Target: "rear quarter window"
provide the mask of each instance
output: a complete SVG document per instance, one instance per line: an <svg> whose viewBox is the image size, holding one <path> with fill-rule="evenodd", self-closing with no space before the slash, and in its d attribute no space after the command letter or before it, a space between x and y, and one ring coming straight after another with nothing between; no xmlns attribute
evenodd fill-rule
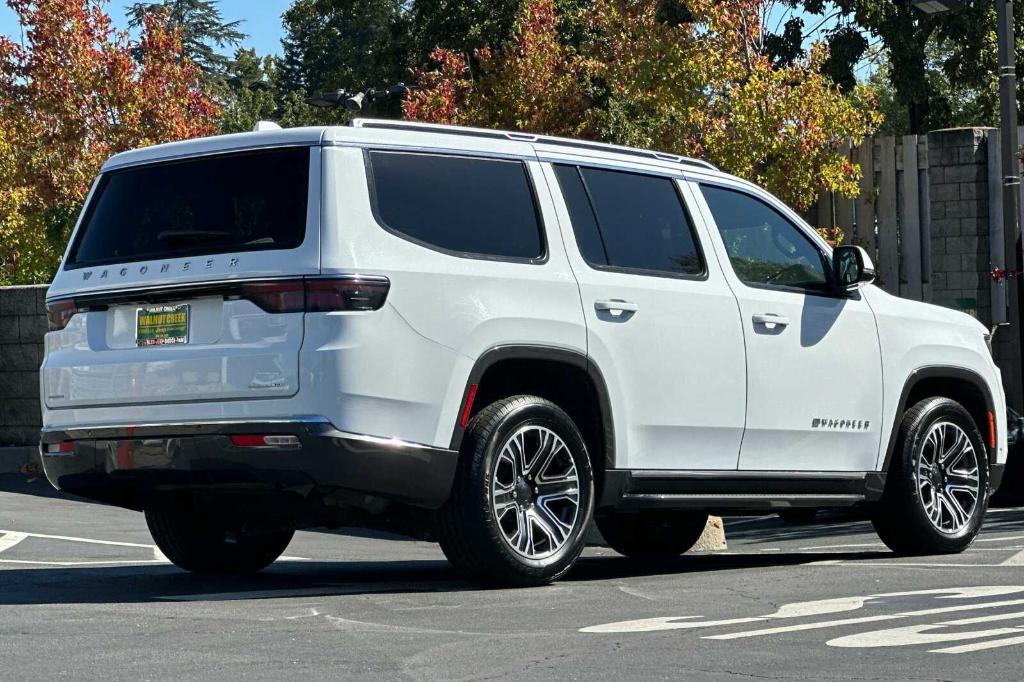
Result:
<svg viewBox="0 0 1024 682"><path fill-rule="evenodd" d="M103 174L69 255L66 267L73 268L115 263L273 249L294 249L305 240L308 197L310 151L308 147L293 147L201 157L116 170Z"/></svg>
<svg viewBox="0 0 1024 682"><path fill-rule="evenodd" d="M454 255L519 260L543 259L545 248L535 198L525 164L520 161L405 152L369 151L367 156L373 206L378 222L391 232L422 245Z"/></svg>

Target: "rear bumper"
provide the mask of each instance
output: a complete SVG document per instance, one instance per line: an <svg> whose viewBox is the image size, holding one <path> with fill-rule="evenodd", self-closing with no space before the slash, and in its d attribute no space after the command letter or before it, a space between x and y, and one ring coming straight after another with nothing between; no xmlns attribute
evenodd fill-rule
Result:
<svg viewBox="0 0 1024 682"><path fill-rule="evenodd" d="M163 491L202 490L295 492L307 498L314 490L321 495L336 491L351 491L427 509L438 509L450 495L458 457L455 451L342 432L321 417L290 421L250 423L231 422L148 425L43 430L41 456L47 478L58 490L126 507L141 508L147 495ZM279 448L235 447L229 436L237 434L268 434L295 435L301 447ZM73 452L47 453L47 444L74 442Z"/></svg>

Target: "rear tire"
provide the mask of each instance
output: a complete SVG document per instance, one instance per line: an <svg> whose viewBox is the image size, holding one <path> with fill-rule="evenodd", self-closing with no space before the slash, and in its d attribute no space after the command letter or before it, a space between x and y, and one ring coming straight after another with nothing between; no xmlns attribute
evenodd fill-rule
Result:
<svg viewBox="0 0 1024 682"><path fill-rule="evenodd" d="M270 532L258 535L245 535L229 536L226 530L210 523L209 519L195 512L182 509L167 510L161 509L148 509L144 514L152 536L160 550L175 565L190 572L213 574L244 574L258 572L275 561L286 549L294 534L294 530Z"/></svg>
<svg viewBox="0 0 1024 682"><path fill-rule="evenodd" d="M936 397L920 401L906 412L901 423L882 498L872 511L872 522L880 538L895 553L905 555L949 554L962 552L972 544L981 528L988 501L988 453L977 426L968 412L958 403L947 398Z"/></svg>
<svg viewBox="0 0 1024 682"><path fill-rule="evenodd" d="M611 548L624 556L645 561L662 561L675 558L692 548L700 538L707 524L708 514L703 512L659 510L633 513L614 513L600 516L597 520L598 529Z"/></svg>
<svg viewBox="0 0 1024 682"><path fill-rule="evenodd" d="M438 514L438 541L451 564L463 575L485 584L527 586L548 584L569 572L585 546L585 532L593 513L593 476L585 442L571 418L554 403L534 396L515 396L490 404L474 418L464 438L462 452L451 497Z"/></svg>

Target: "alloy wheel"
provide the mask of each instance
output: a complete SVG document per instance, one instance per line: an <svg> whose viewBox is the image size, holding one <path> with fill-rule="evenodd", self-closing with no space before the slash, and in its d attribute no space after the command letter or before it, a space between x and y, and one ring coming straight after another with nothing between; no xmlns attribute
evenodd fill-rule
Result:
<svg viewBox="0 0 1024 682"><path fill-rule="evenodd" d="M931 426L925 438L917 460L916 477L922 503L926 514L933 526L943 534L956 534L969 524L977 507L981 493L978 456L973 443L963 428L951 422L941 421Z"/></svg>
<svg viewBox="0 0 1024 682"><path fill-rule="evenodd" d="M579 519L580 493L578 474L574 459L565 442L551 429L537 425L527 425L519 428L505 441L495 461L491 490L491 506L504 540L513 551L526 558L534 560L547 558L563 547L573 534Z"/></svg>

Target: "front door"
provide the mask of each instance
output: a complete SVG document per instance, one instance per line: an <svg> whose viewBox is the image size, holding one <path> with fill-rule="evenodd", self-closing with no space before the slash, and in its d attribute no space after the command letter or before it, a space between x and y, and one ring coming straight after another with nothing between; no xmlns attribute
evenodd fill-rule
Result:
<svg viewBox="0 0 1024 682"><path fill-rule="evenodd" d="M618 171L567 163L546 167L570 261L579 284L587 327L589 356L603 374L610 393L616 433L616 467L651 470L735 470L743 428L745 405L745 361L737 302L714 258L705 258L695 226L683 204L679 180L670 176Z"/></svg>
<svg viewBox="0 0 1024 682"><path fill-rule="evenodd" d="M747 417L738 468L748 471L869 471L875 468L879 444L882 410L881 358L874 314L861 294L840 295L832 290L829 260L821 242L807 231L776 200L737 186L702 184L697 194L704 199L704 213L722 236L715 245L739 302L747 355Z"/></svg>

